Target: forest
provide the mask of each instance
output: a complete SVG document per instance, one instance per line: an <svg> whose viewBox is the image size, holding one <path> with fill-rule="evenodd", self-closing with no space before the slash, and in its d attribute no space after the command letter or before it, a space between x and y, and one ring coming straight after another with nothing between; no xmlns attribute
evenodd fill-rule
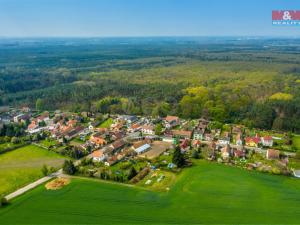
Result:
<svg viewBox="0 0 300 225"><path fill-rule="evenodd" d="M42 39L0 39L0 105L7 105L16 107L29 106L38 110L49 110L62 109L76 112L87 111L106 113L124 113L128 114L162 116L169 114L177 115L184 118L195 118L204 117L224 123L240 123L252 127L287 131L300 133L300 40L296 39L270 38L239 38L235 37L217 38L165 38L132 38Z"/></svg>

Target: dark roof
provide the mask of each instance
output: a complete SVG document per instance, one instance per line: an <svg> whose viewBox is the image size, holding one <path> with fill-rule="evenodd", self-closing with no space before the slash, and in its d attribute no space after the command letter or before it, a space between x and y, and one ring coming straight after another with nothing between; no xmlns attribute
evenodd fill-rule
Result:
<svg viewBox="0 0 300 225"><path fill-rule="evenodd" d="M122 140L118 140L114 142L113 141L112 145L114 149L117 149L125 145L125 142Z"/></svg>

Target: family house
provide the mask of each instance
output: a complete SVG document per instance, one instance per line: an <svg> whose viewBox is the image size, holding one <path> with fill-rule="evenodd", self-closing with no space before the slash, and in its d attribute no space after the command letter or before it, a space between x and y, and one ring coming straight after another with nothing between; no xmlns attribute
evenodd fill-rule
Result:
<svg viewBox="0 0 300 225"><path fill-rule="evenodd" d="M261 141L260 137L257 135L254 137L246 137L245 142L246 146L251 147L258 147L258 146Z"/></svg>
<svg viewBox="0 0 300 225"><path fill-rule="evenodd" d="M190 145L190 143L189 139L184 139L180 144L180 146L181 150L185 151L186 149L187 151Z"/></svg>
<svg viewBox="0 0 300 225"><path fill-rule="evenodd" d="M279 150L269 149L268 149L266 153L266 158L269 160L279 159L280 155L280 151Z"/></svg>
<svg viewBox="0 0 300 225"><path fill-rule="evenodd" d="M270 147L274 146L273 145L273 138L270 136L265 136L261 138L261 142L263 146Z"/></svg>
<svg viewBox="0 0 300 225"><path fill-rule="evenodd" d="M111 139L111 140L115 140L113 141L118 140L122 138L125 137L125 132L121 131L115 131L117 132L112 132L110 133Z"/></svg>
<svg viewBox="0 0 300 225"><path fill-rule="evenodd" d="M204 130L204 132L207 128L209 123L209 121L203 118L200 118L199 121L197 128L200 129Z"/></svg>
<svg viewBox="0 0 300 225"><path fill-rule="evenodd" d="M243 130L241 126L233 126L232 129L232 133L235 134L240 134L244 131Z"/></svg>
<svg viewBox="0 0 300 225"><path fill-rule="evenodd" d="M84 127L80 126L78 126L75 128L70 130L69 132L65 133L65 137L68 141L69 140L73 138L80 134L80 133L84 131Z"/></svg>
<svg viewBox="0 0 300 225"><path fill-rule="evenodd" d="M240 133L239 132L236 136L236 145L240 146L244 145L243 144L242 134Z"/></svg>
<svg viewBox="0 0 300 225"><path fill-rule="evenodd" d="M105 139L104 139L100 133L95 133L97 134L92 135L89 140L93 143L98 147L105 145L106 143Z"/></svg>
<svg viewBox="0 0 300 225"><path fill-rule="evenodd" d="M143 125L141 128L141 130L143 134L154 135L155 133L155 129L153 125Z"/></svg>
<svg viewBox="0 0 300 225"><path fill-rule="evenodd" d="M199 148L201 145L201 141L199 140L195 140L192 142L192 146L195 148Z"/></svg>
<svg viewBox="0 0 300 225"><path fill-rule="evenodd" d="M193 135L193 140L203 140L204 139L204 135L205 131L204 129L200 129L198 128L194 130Z"/></svg>
<svg viewBox="0 0 300 225"><path fill-rule="evenodd" d="M138 121L138 117L134 115L124 115L120 117L127 122L129 124L131 124L137 121Z"/></svg>
<svg viewBox="0 0 300 225"><path fill-rule="evenodd" d="M92 152L91 156L92 156L93 161L100 162L105 160L106 158L105 154L100 150L95 150L97 151Z"/></svg>
<svg viewBox="0 0 300 225"><path fill-rule="evenodd" d="M221 155L223 159L229 159L232 155L232 150L229 144L226 144L221 150Z"/></svg>
<svg viewBox="0 0 300 225"><path fill-rule="evenodd" d="M134 123L136 124L132 124L128 129L128 132L136 132L141 130L142 128L140 124L138 123Z"/></svg>
<svg viewBox="0 0 300 225"><path fill-rule="evenodd" d="M174 127L180 124L180 122L179 117L173 116L167 116L165 119L165 124L166 128L167 128L169 129Z"/></svg>
<svg viewBox="0 0 300 225"><path fill-rule="evenodd" d="M206 133L205 135L204 133L204 140L210 142L214 140L214 135L210 133Z"/></svg>
<svg viewBox="0 0 300 225"><path fill-rule="evenodd" d="M230 138L228 137L222 137L224 138L220 138L218 141L218 145L229 145L230 143Z"/></svg>
<svg viewBox="0 0 300 225"><path fill-rule="evenodd" d="M99 121L93 121L95 122L90 122L88 128L90 131L94 131L97 127L98 125L99 127L100 123Z"/></svg>
<svg viewBox="0 0 300 225"><path fill-rule="evenodd" d="M172 133L174 137L177 137L182 140L183 139L191 139L192 133L192 131L180 130L172 130Z"/></svg>
<svg viewBox="0 0 300 225"><path fill-rule="evenodd" d="M109 147L111 147L113 150L115 152L119 150L123 147L124 147L126 143L121 139L122 140L118 140L112 143Z"/></svg>
<svg viewBox="0 0 300 225"><path fill-rule="evenodd" d="M18 115L14 117L13 116L13 120L15 123L22 122L26 122L26 120L28 120L32 117L28 114L20 114Z"/></svg>
<svg viewBox="0 0 300 225"><path fill-rule="evenodd" d="M30 124L28 126L28 130L30 131L35 129L38 128L38 124L36 120L32 120Z"/></svg>
<svg viewBox="0 0 300 225"><path fill-rule="evenodd" d="M236 149L234 149L234 157L239 158L244 158L246 154L246 153L243 147L239 147Z"/></svg>

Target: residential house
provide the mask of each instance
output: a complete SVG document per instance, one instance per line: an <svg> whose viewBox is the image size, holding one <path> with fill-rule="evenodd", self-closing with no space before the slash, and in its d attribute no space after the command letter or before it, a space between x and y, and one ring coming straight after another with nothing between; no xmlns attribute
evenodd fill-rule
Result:
<svg viewBox="0 0 300 225"><path fill-rule="evenodd" d="M232 150L229 144L226 144L221 150L221 155L223 159L229 159L232 155Z"/></svg>
<svg viewBox="0 0 300 225"><path fill-rule="evenodd" d="M233 126L232 129L232 133L235 134L239 134L243 133L243 130L241 126Z"/></svg>
<svg viewBox="0 0 300 225"><path fill-rule="evenodd" d="M266 153L266 158L269 160L279 159L280 155L280 151L279 150L269 149L268 149Z"/></svg>
<svg viewBox="0 0 300 225"><path fill-rule="evenodd" d="M199 140L193 140L192 145L194 148L199 148L201 145L201 141Z"/></svg>
<svg viewBox="0 0 300 225"><path fill-rule="evenodd" d="M209 133L206 133L204 136L204 140L210 142L214 140L214 138L213 134Z"/></svg>
<svg viewBox="0 0 300 225"><path fill-rule="evenodd" d="M174 127L180 124L180 120L179 117L173 116L167 116L165 119L165 124L166 128L167 128L169 129Z"/></svg>
<svg viewBox="0 0 300 225"><path fill-rule="evenodd" d="M136 132L141 130L142 128L142 127L139 123L135 123L133 124L128 128L128 132Z"/></svg>
<svg viewBox="0 0 300 225"><path fill-rule="evenodd" d="M138 117L134 115L124 115L120 117L125 120L128 124L131 124L137 121L138 121Z"/></svg>
<svg viewBox="0 0 300 225"><path fill-rule="evenodd" d="M106 144L106 141L103 137L101 133L97 133L95 134L94 134L90 137L89 141L93 143L98 147L102 146Z"/></svg>
<svg viewBox="0 0 300 225"><path fill-rule="evenodd" d="M193 140L203 140L204 139L204 135L205 131L204 129L200 129L198 128L194 130L193 135Z"/></svg>
<svg viewBox="0 0 300 225"><path fill-rule="evenodd" d="M180 147L182 151L188 150L190 145L190 143L189 139L185 139L180 143Z"/></svg>
<svg viewBox="0 0 300 225"><path fill-rule="evenodd" d="M21 110L22 112L29 113L31 111L29 107L25 106L24 107L23 106Z"/></svg>
<svg viewBox="0 0 300 225"><path fill-rule="evenodd" d="M80 133L84 131L84 127L80 126L75 127L77 128L72 129L69 131L65 133L64 134L65 138L68 140L69 140L75 137L80 134Z"/></svg>
<svg viewBox="0 0 300 225"><path fill-rule="evenodd" d="M89 128L88 126L89 130L94 131L97 127L98 125L99 127L100 123L99 121L93 121L95 122L90 122L89 124Z"/></svg>
<svg viewBox="0 0 300 225"><path fill-rule="evenodd" d="M143 125L141 128L141 130L143 134L154 135L155 133L155 129L153 125Z"/></svg>
<svg viewBox="0 0 300 225"><path fill-rule="evenodd" d="M115 141L120 139L124 137L125 137L125 132L121 131L117 131L115 132L111 132L110 134L111 140L114 140Z"/></svg>
<svg viewBox="0 0 300 225"><path fill-rule="evenodd" d="M239 147L235 149L234 150L234 157L239 158L244 158L246 153L243 147Z"/></svg>
<svg viewBox="0 0 300 225"><path fill-rule="evenodd" d="M119 150L123 147L124 147L126 143L121 139L122 140L118 140L112 143L109 147L111 147L113 150L115 152Z"/></svg>
<svg viewBox="0 0 300 225"><path fill-rule="evenodd" d="M197 128L200 129L204 130L204 132L207 128L209 123L209 121L203 118L200 118L199 121Z"/></svg>
<svg viewBox="0 0 300 225"><path fill-rule="evenodd" d="M220 138L217 143L219 144L217 145L229 145L230 143L230 138L228 137L222 137L224 138Z"/></svg>
<svg viewBox="0 0 300 225"><path fill-rule="evenodd" d="M32 120L30 124L28 126L28 130L33 130L37 128L38 128L39 125L38 124L36 120Z"/></svg>
<svg viewBox="0 0 300 225"><path fill-rule="evenodd" d="M260 137L257 135L254 137L246 137L245 142L246 146L251 147L258 147L258 146L261 141Z"/></svg>
<svg viewBox="0 0 300 225"><path fill-rule="evenodd" d="M270 136L265 136L261 138L261 142L263 146L270 147L274 146L273 145L273 138Z"/></svg>
<svg viewBox="0 0 300 225"><path fill-rule="evenodd" d="M116 155L111 155L113 156L109 157L105 163L106 166L111 166L119 161L118 158L118 156Z"/></svg>
<svg viewBox="0 0 300 225"><path fill-rule="evenodd" d="M93 161L100 162L104 161L106 158L105 154L100 150L95 150L97 151L92 152L91 156L92 156Z"/></svg>
<svg viewBox="0 0 300 225"><path fill-rule="evenodd" d="M171 131L174 137L177 137L182 140L183 139L191 139L192 135L192 131L180 130L173 130Z"/></svg>
<svg viewBox="0 0 300 225"><path fill-rule="evenodd" d="M238 133L236 136L236 145L241 146L243 145L242 133Z"/></svg>
<svg viewBox="0 0 300 225"><path fill-rule="evenodd" d="M28 114L20 114L18 115L14 117L13 116L13 120L15 123L22 122L26 122L26 120L28 120L32 117Z"/></svg>

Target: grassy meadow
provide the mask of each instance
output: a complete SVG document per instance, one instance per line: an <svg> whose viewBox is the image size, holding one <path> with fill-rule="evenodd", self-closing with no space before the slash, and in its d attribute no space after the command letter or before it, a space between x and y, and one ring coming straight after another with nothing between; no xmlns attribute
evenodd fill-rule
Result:
<svg viewBox="0 0 300 225"><path fill-rule="evenodd" d="M55 153L33 145L29 145L24 147L23 147L0 155L0 195L9 193L24 185L33 181L43 176L41 169L44 164L49 166L58 167L62 165L64 158L61 156Z"/></svg>
<svg viewBox="0 0 300 225"><path fill-rule="evenodd" d="M112 126L113 120L112 118L108 118L108 119L104 121L104 122L99 125L99 128L110 128L111 124Z"/></svg>
<svg viewBox="0 0 300 225"><path fill-rule="evenodd" d="M185 170L179 175L176 183L171 186L169 192L156 192L137 187L131 187L124 185L107 183L96 180L82 179L72 179L71 184L58 191L47 191L43 185L28 193L17 198L8 206L0 210L0 224L96 224L247 224L295 224L300 222L300 213L298 209L300 200L300 180L281 176L277 176L247 171L240 169L212 163L200 161L197 165Z"/></svg>

